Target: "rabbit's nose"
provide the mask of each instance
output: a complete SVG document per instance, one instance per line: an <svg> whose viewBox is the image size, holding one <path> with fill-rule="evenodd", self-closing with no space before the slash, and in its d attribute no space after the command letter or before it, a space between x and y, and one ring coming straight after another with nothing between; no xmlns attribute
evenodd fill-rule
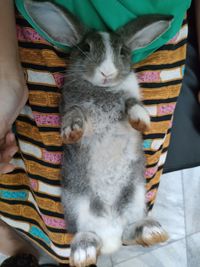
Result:
<svg viewBox="0 0 200 267"><path fill-rule="evenodd" d="M115 71L111 73L107 73L100 71L102 72L100 72L103 77L107 79L110 79L116 77L117 73L117 71Z"/></svg>

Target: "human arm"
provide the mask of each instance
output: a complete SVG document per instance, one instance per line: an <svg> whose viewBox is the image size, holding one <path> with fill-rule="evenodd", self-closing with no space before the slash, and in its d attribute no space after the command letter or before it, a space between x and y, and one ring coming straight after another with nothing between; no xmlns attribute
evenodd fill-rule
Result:
<svg viewBox="0 0 200 267"><path fill-rule="evenodd" d="M28 91L25 83L23 71L20 63L16 33L15 19L14 12L14 0L1 0L0 3L0 127L0 173L3 172L3 173L12 171L13 167L9 162L10 160L17 150L16 142L14 136L11 131L12 125L27 100L28 95Z"/></svg>

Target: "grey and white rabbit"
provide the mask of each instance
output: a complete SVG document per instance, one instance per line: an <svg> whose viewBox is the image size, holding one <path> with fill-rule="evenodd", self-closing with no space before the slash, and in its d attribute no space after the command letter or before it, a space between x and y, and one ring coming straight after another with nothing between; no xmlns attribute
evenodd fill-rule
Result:
<svg viewBox="0 0 200 267"><path fill-rule="evenodd" d="M62 93L62 99L60 107L62 118L61 134L64 142L64 156L62 172L62 201L69 231L75 234L71 247L70 266L84 267L95 263L98 253L111 253L117 250L124 243L136 243L146 246L166 241L167 234L156 220L147 217L145 201L145 185L144 172L145 162L142 147L142 139L140 131L147 129L150 125L150 118L141 101L140 89L135 75L131 68L131 51L146 46L168 29L172 17L161 15L149 15L143 16L129 23L115 32L99 32L88 29L79 22L72 14L49 2L39 2L27 0L25 6L34 21L53 39L59 42L72 47L70 66L66 73L66 78Z"/></svg>

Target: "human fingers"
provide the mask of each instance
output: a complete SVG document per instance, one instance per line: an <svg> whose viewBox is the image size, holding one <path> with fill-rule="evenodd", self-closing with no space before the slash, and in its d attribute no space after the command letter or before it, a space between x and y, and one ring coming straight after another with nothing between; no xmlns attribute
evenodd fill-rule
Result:
<svg viewBox="0 0 200 267"><path fill-rule="evenodd" d="M15 166L13 164L7 163L0 163L0 174L3 174L11 172L15 169Z"/></svg>
<svg viewBox="0 0 200 267"><path fill-rule="evenodd" d="M14 145L12 146L17 145L16 143L16 139L14 134L11 130L9 131L8 131L5 137L5 142L7 146Z"/></svg>

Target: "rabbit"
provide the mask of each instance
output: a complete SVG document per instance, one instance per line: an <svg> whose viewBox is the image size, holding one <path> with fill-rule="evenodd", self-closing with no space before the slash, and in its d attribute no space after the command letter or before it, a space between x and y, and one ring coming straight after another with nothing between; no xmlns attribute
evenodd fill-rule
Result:
<svg viewBox="0 0 200 267"><path fill-rule="evenodd" d="M39 25L48 36L59 43L72 47L70 65L66 73L66 77L62 92L60 111L62 117L61 134L64 146L62 169L62 199L68 231L75 234L71 243L70 266L83 267L96 263L99 254L113 253L119 249L122 244L139 244L145 246L153 245L159 242L165 242L168 238L168 234L155 219L148 217L145 201L145 180L144 175L145 161L142 146L142 132L150 127L150 117L141 100L140 88L135 74L131 67L131 51L144 47L151 43L168 29L172 20L172 16L160 15L147 15L139 17L113 32L103 32L90 29L83 25L69 12L64 10L59 6L47 1L40 2L29 0L25 0L25 6L29 14L35 23Z"/></svg>

